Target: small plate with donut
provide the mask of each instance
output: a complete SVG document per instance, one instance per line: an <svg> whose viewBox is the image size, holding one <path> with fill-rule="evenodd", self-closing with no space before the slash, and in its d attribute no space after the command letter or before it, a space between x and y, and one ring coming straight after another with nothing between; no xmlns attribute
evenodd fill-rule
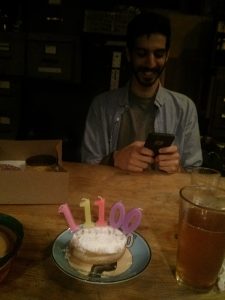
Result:
<svg viewBox="0 0 225 300"><path fill-rule="evenodd" d="M126 250L124 254L117 262L109 264L103 265L94 265L86 264L78 262L72 266L68 261L67 255L69 244L73 234L70 230L64 230L55 240L53 244L52 251L52 255L55 263L58 268L66 274L71 277L80 280L84 282L96 284L114 284L130 280L138 276L146 269L149 264L151 260L151 249L147 242L141 235L134 231L128 238Z"/></svg>
<svg viewBox="0 0 225 300"><path fill-rule="evenodd" d="M23 170L25 167L25 161L15 160L1 160L0 163L0 171L11 170L9 171L16 170Z"/></svg>

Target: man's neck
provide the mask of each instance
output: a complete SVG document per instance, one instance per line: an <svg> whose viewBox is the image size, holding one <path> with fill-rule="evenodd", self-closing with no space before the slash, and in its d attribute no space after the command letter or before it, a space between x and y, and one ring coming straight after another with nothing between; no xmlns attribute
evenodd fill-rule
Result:
<svg viewBox="0 0 225 300"><path fill-rule="evenodd" d="M152 97L157 93L159 86L160 83L159 80L155 80L157 81L151 86L147 87L141 85L133 78L131 82L131 89L132 93L133 93L137 96L143 98L148 98Z"/></svg>

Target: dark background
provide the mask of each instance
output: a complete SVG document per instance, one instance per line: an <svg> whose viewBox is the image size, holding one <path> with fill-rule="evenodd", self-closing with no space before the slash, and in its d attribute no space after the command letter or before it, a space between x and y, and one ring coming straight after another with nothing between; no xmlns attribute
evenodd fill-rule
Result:
<svg viewBox="0 0 225 300"><path fill-rule="evenodd" d="M93 97L98 93L112 88L112 78L115 87L123 85L129 77L124 50L124 36L127 23L137 11L148 10L158 11L170 17L172 26L172 44L169 63L162 77L162 82L165 87L188 95L197 105L203 147L207 150L205 157L205 164L221 167L221 163L217 156L224 152L225 134L225 30L224 26L225 18L225 1L220 0L152 1L121 1L103 0L99 1L87 0L78 1L72 0L39 0L25 1L0 0L0 139L52 139L59 138L63 140L63 160L80 161L80 147L86 114ZM112 64L113 56L119 53L121 60L121 64L115 68ZM113 72L120 77L112 77Z"/></svg>

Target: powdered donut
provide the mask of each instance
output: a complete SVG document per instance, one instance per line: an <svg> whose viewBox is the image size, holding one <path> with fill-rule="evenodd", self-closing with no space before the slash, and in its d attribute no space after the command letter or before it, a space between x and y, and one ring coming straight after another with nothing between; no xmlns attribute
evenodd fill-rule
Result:
<svg viewBox="0 0 225 300"><path fill-rule="evenodd" d="M0 163L0 171L9 171L7 170L12 171L12 170L15 171L13 170L18 171L22 170L18 167L8 164Z"/></svg>
<svg viewBox="0 0 225 300"><path fill-rule="evenodd" d="M43 154L39 154L41 155L35 155L30 157L26 159L26 165L31 166L53 166L57 164L57 158L51 155Z"/></svg>
<svg viewBox="0 0 225 300"><path fill-rule="evenodd" d="M68 251L67 256L69 262L73 263L73 261L80 261L84 263L95 265L108 264L116 262L122 257L126 249L127 238L120 230L113 228L109 226L103 227L83 228L75 232L70 242Z"/></svg>

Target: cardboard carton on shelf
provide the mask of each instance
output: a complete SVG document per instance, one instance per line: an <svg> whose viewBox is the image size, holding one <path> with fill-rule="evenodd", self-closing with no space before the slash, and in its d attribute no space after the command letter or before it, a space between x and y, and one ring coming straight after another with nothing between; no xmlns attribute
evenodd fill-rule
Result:
<svg viewBox="0 0 225 300"><path fill-rule="evenodd" d="M12 161L17 162L24 162L24 166L27 158L37 155L50 155L56 158L59 167L52 171L39 171L34 168L26 168L26 166L19 171L11 170L6 170L0 171L0 204L56 204L64 202L68 200L68 193L69 175L67 171L62 168L62 140L0 140L0 163Z"/></svg>

